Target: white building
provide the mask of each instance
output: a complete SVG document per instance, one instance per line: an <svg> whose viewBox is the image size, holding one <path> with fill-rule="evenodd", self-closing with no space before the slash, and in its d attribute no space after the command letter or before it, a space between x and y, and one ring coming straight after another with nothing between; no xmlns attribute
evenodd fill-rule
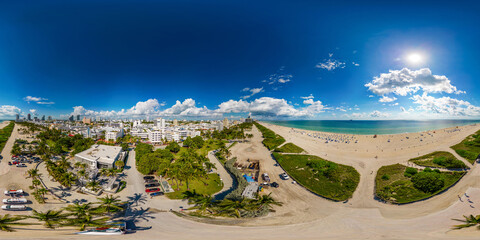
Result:
<svg viewBox="0 0 480 240"><path fill-rule="evenodd" d="M86 150L75 155L75 161L85 163L92 169L107 168L115 168L115 161L123 161L126 153L122 152L122 148L118 146L98 145L93 145L92 147Z"/></svg>
<svg viewBox="0 0 480 240"><path fill-rule="evenodd" d="M107 131L105 134L105 140L108 141L116 141L117 139L118 138L123 137L123 131L121 130L117 131Z"/></svg>
<svg viewBox="0 0 480 240"><path fill-rule="evenodd" d="M158 129L164 129L166 127L166 123L165 119L161 118L157 118L156 123Z"/></svg>
<svg viewBox="0 0 480 240"><path fill-rule="evenodd" d="M149 133L149 137L148 137L150 142L155 143L159 143L163 142L164 138L164 133L161 131L150 131Z"/></svg>

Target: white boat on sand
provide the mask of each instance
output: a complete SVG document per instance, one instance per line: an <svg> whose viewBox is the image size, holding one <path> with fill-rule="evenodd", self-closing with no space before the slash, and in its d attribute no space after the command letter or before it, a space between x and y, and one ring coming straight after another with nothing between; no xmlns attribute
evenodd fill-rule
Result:
<svg viewBox="0 0 480 240"><path fill-rule="evenodd" d="M6 204L23 204L27 203L27 199L25 198L9 198L7 199L3 199L3 203Z"/></svg>
<svg viewBox="0 0 480 240"><path fill-rule="evenodd" d="M26 210L26 206L24 205L2 205L1 209L3 210L7 210L16 211Z"/></svg>
<svg viewBox="0 0 480 240"><path fill-rule="evenodd" d="M22 189L16 190L11 190L13 189L4 191L4 194L7 195L22 195L24 193Z"/></svg>

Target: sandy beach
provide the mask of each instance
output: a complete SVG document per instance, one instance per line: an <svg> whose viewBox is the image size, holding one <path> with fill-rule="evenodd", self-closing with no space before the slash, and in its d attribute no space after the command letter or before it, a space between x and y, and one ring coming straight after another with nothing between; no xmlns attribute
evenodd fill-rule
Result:
<svg viewBox="0 0 480 240"><path fill-rule="evenodd" d="M145 239L149 238L180 239L356 239L478 239L480 232L474 228L451 232L451 226L458 223L451 218L460 218L464 215L480 214L480 168L473 166L456 154L449 147L459 142L469 135L480 129L480 125L437 130L428 132L378 136L334 134L294 129L262 123L267 127L284 137L288 142L292 142L305 149L308 154L316 155L331 161L353 166L361 173L361 180L352 198L346 203L329 201L313 194L297 184L281 180L278 175L283 172L282 168L274 166L275 162L270 153L263 145L261 134L255 126L252 130L253 138L246 142L236 144L231 148L232 156L236 156L241 163L248 159L261 161L261 173L268 172L272 179L280 184L280 188L265 190L265 194L271 193L274 198L284 203L283 207L275 207L276 211L263 218L249 220L237 226L216 225L197 222L178 217L168 212L154 213L148 218L139 218L135 225L145 229L120 237L124 239ZM449 151L472 168L458 183L446 192L424 201L400 206L378 202L373 197L375 172L382 166L397 163L405 163L411 158L438 150ZM0 239L17 238L41 238L84 239L84 236L71 235L69 231L63 229L54 231L46 230L22 230L13 234L0 232ZM139 207L167 210L183 203L162 198L154 201L149 199ZM141 189L141 185L137 187L128 185L126 193L133 194ZM132 168L127 171L127 181L134 177L135 167L130 161ZM314 137L322 135L330 139L336 139L325 144L325 140ZM466 200L473 201L473 209ZM102 237L87 237L92 240Z"/></svg>

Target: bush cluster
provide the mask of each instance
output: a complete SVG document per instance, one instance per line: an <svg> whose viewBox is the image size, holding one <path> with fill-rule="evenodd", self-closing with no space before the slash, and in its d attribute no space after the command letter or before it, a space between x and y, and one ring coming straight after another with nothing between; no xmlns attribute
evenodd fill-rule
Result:
<svg viewBox="0 0 480 240"><path fill-rule="evenodd" d="M230 172L235 178L237 182L237 187L224 198L234 199L238 199L242 197L242 194L245 189L248 185L248 183L245 179L240 171L232 165L236 162L236 158L229 159L231 160L226 161L225 166L226 170Z"/></svg>
<svg viewBox="0 0 480 240"><path fill-rule="evenodd" d="M271 130L263 126L256 122L254 123L256 126L260 131L264 139L262 142L269 150L272 150L276 148L285 142L285 139Z"/></svg>

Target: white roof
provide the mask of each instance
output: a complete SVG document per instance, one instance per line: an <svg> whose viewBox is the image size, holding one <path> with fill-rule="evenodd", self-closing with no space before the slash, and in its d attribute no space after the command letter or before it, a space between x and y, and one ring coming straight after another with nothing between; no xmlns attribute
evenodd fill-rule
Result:
<svg viewBox="0 0 480 240"><path fill-rule="evenodd" d="M122 150L122 148L118 146L98 145L93 145L91 148L77 154L76 155L91 161L97 161L101 163L112 164L113 164L115 160L118 155Z"/></svg>

